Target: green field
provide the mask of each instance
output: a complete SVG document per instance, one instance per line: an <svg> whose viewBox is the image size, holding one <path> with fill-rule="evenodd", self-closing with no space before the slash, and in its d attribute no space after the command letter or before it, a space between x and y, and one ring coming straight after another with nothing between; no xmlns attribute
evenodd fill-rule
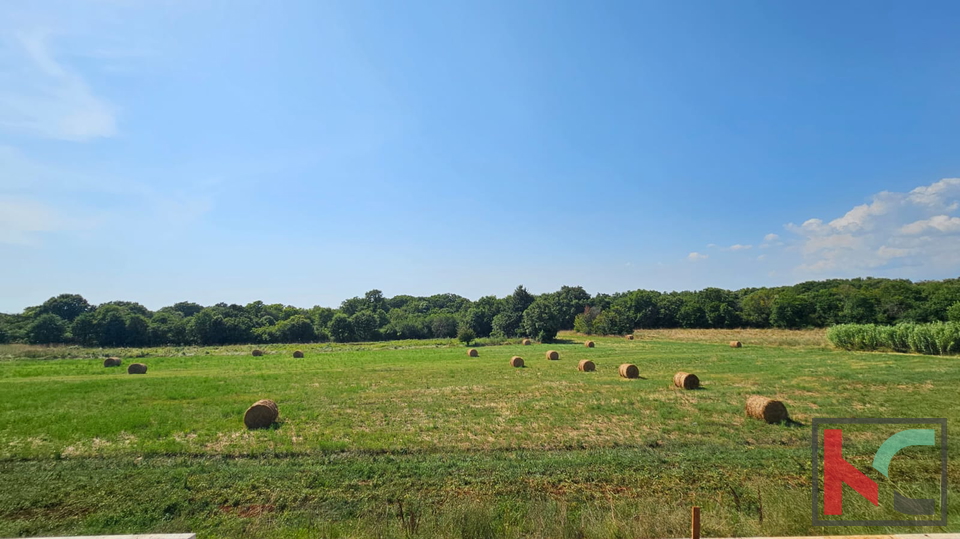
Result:
<svg viewBox="0 0 960 539"><path fill-rule="evenodd" d="M199 537L682 537L688 533L689 506L702 506L704 536L884 533L882 528L813 528L810 521L810 420L814 417L947 417L951 425L960 417L960 359L947 357L833 351L819 346L750 345L734 350L720 342L599 338L595 349L584 348L580 337L563 334L557 344L481 346L476 359L451 342L302 346L307 358L291 358L292 347L272 346L267 357L251 358L249 348L144 350L119 369L104 369L100 351L49 352L85 359L0 359L0 536L195 531ZM754 393L784 400L795 423L770 425L743 417L744 400ZM272 430L247 431L241 422L245 408L260 398L276 400L282 419ZM705 389L682 392L670 387L675 371L698 373ZM948 528L896 528L897 533L959 530L958 509L952 509ZM895 461L901 470L921 469L927 461L908 452ZM629 381L616 376L619 363L638 364L642 379ZM849 439L850 451L884 438L864 432ZM875 509L848 490L851 511L868 515ZM147 376L126 375L126 364L137 361L149 364ZM951 499L957 499L960 465L950 463ZM577 372L578 359L593 359L597 373ZM513 370L507 362L515 354L525 358L526 368ZM549 348L561 352L559 362L543 358Z"/></svg>

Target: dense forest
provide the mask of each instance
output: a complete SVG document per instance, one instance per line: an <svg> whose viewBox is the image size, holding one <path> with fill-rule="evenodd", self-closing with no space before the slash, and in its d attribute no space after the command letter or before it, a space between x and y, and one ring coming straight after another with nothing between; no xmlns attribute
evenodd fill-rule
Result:
<svg viewBox="0 0 960 539"><path fill-rule="evenodd" d="M591 295L581 287L563 287L558 291L534 296L521 285L508 297L485 296L474 301L451 293L424 297L402 295L386 298L378 289L342 302L338 309L323 307L301 308L258 301L243 305L221 303L208 307L184 301L152 312L136 302L113 301L93 306L80 295L62 294L17 314L0 314L0 341L40 344L68 343L89 346L208 345L289 342L359 341L432 338L527 337L548 342L561 330L570 328L586 334L623 334L638 328L709 328L766 327L789 328L822 327L844 323L889 325L904 322L960 321L960 279L917 282L872 278L804 282L790 287L752 288L731 291L717 288L667 293L646 290Z"/></svg>

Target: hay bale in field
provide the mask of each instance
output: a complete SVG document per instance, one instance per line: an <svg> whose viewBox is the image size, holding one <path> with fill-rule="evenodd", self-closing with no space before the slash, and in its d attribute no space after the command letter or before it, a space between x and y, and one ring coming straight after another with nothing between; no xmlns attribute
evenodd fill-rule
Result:
<svg viewBox="0 0 960 539"><path fill-rule="evenodd" d="M128 366L128 374L146 374L147 370L147 365L140 363L134 363Z"/></svg>
<svg viewBox="0 0 960 539"><path fill-rule="evenodd" d="M254 349L251 354L255 357L259 357L264 355L264 353L263 351L258 349Z"/></svg>
<svg viewBox="0 0 960 539"><path fill-rule="evenodd" d="M297 350L293 352L293 357L296 358L304 358L304 352L299 350Z"/></svg>
<svg viewBox="0 0 960 539"><path fill-rule="evenodd" d="M586 341L584 344L585 347L590 348L594 348L595 346L595 345L594 341Z"/></svg>
<svg viewBox="0 0 960 539"><path fill-rule="evenodd" d="M578 364L578 371L585 372L594 372L596 368L594 363L589 360L581 360Z"/></svg>
<svg viewBox="0 0 960 539"><path fill-rule="evenodd" d="M633 334L630 334L625 336L625 338L628 340L634 340L634 336Z"/></svg>
<svg viewBox="0 0 960 539"><path fill-rule="evenodd" d="M634 379L639 378L639 371L638 367L632 364L621 364L618 369L620 376L626 378L630 379Z"/></svg>
<svg viewBox="0 0 960 539"><path fill-rule="evenodd" d="M266 428L270 426L277 420L279 413L277 404L273 401L268 399L264 399L258 401L249 407L246 411L243 418L245 426L249 429L253 429Z"/></svg>
<svg viewBox="0 0 960 539"><path fill-rule="evenodd" d="M740 348L742 347L742 343L739 341L730 341L729 346L732 348Z"/></svg>
<svg viewBox="0 0 960 539"><path fill-rule="evenodd" d="M472 348L468 350L468 356L471 357L478 357L479 355L478 351L476 349Z"/></svg>
<svg viewBox="0 0 960 539"><path fill-rule="evenodd" d="M699 378L694 374L679 372L675 374L673 381L676 387L689 390L698 389L700 386Z"/></svg>
<svg viewBox="0 0 960 539"><path fill-rule="evenodd" d="M511 366L516 368L520 368L524 366L524 362L522 358L518 356L515 356L511 358L510 363Z"/></svg>
<svg viewBox="0 0 960 539"><path fill-rule="evenodd" d="M549 360L558 360L559 358L559 354L556 350L551 350L546 352L546 358Z"/></svg>
<svg viewBox="0 0 960 539"><path fill-rule="evenodd" d="M526 346L531 345L531 340L529 339L523 339L521 343L522 345Z"/></svg>
<svg viewBox="0 0 960 539"><path fill-rule="evenodd" d="M109 357L104 360L103 365L105 367L117 367L121 366L122 362L120 358L114 357Z"/></svg>
<svg viewBox="0 0 960 539"><path fill-rule="evenodd" d="M768 423L775 423L783 421L789 418L787 410L785 406L781 401L775 400L760 396L752 396L747 399L745 409L747 416L752 418L764 420Z"/></svg>

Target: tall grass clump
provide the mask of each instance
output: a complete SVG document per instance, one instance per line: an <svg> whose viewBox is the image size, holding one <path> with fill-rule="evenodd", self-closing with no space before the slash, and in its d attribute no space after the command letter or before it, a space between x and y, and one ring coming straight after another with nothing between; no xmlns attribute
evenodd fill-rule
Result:
<svg viewBox="0 0 960 539"><path fill-rule="evenodd" d="M905 323L894 326L883 326L871 324L844 324L831 327L827 332L827 339L838 349L863 351L887 350L904 353L909 352L930 355L947 355L960 353L960 322L935 322L925 324Z"/></svg>

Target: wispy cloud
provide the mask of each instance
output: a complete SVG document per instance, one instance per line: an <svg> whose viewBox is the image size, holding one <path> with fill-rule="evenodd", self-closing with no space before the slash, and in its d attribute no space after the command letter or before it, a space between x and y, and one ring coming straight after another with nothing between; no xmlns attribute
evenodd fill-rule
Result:
<svg viewBox="0 0 960 539"><path fill-rule="evenodd" d="M904 192L882 191L871 196L868 203L856 206L829 221L815 216L799 224L789 223L783 226L790 234L785 237L775 233L767 233L758 247L766 252L755 259L774 265L784 270L791 269L797 278L816 278L886 272L916 278L927 278L960 270L960 178L948 178ZM723 251L743 251L751 248L751 244L735 244L728 247L711 246ZM697 261L707 256L694 252L687 256L690 261Z"/></svg>
<svg viewBox="0 0 960 539"><path fill-rule="evenodd" d="M82 76L57 60L52 44L51 34L47 30L34 29L29 31L20 31L5 36L6 52L3 57L7 73L0 78L0 129L14 133L62 140L83 141L114 136L117 132L116 112L111 104L96 96Z"/></svg>
<svg viewBox="0 0 960 539"><path fill-rule="evenodd" d="M709 258L709 255L698 253L700 252L691 252L687 257L689 261L693 262L697 262Z"/></svg>
<svg viewBox="0 0 960 539"><path fill-rule="evenodd" d="M809 273L850 272L897 266L920 266L930 269L947 269L960 267L960 218L949 215L960 208L960 179L953 178L918 187L907 193L885 191L874 195L869 203L854 207L845 214L828 222L813 217L799 225L789 224L785 227L797 236L799 248L804 260L798 270Z"/></svg>
<svg viewBox="0 0 960 539"><path fill-rule="evenodd" d="M40 201L25 197L16 197L0 194L0 244L25 245L34 245L40 242L41 234L46 233L64 231L79 231L95 228L97 219L89 216L74 216L68 215L57 209Z"/></svg>

